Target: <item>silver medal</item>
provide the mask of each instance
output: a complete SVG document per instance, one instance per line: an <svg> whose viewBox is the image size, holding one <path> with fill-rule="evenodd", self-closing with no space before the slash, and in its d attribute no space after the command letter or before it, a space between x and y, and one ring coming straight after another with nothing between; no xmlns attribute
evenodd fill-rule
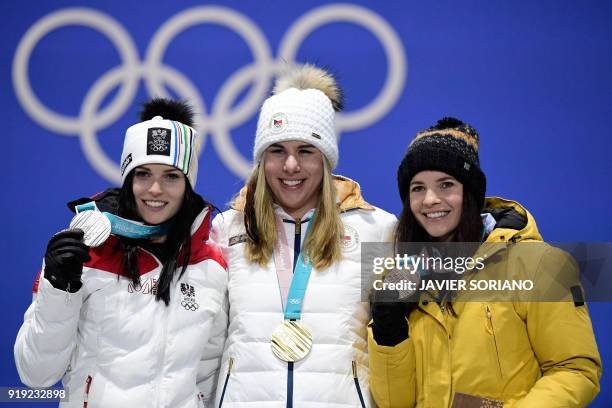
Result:
<svg viewBox="0 0 612 408"><path fill-rule="evenodd" d="M420 273L403 269L393 269L384 277L384 282L396 284L399 289L397 289L398 293L398 300L403 300L413 295L420 284L421 280Z"/></svg>
<svg viewBox="0 0 612 408"><path fill-rule="evenodd" d="M111 233L111 225L110 220L99 211L88 210L79 213L74 216L70 223L70 229L81 229L85 233L83 238L85 245L91 247L96 247L102 245L107 240Z"/></svg>

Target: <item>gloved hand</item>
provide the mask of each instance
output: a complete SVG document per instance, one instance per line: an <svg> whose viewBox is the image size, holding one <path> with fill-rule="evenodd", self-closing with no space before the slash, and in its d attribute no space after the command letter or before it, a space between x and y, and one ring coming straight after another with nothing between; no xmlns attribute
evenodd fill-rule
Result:
<svg viewBox="0 0 612 408"><path fill-rule="evenodd" d="M61 231L54 235L49 242L47 248L45 255L45 263L44 276L55 288L72 293L76 292L82 287L81 276L83 269L83 263L90 260L89 251L89 247L84 244L83 239L84 234L82 230L78 229Z"/></svg>
<svg viewBox="0 0 612 408"><path fill-rule="evenodd" d="M395 290L378 290L373 292L370 304L373 321L372 327L374 338L378 345L387 346L395 346L408 338L408 323L406 319L409 304L405 301L399 300L399 293Z"/></svg>

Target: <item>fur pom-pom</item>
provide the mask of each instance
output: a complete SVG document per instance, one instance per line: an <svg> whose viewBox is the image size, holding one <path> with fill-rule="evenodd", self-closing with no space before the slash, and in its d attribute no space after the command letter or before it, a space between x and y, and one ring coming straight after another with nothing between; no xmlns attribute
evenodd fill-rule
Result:
<svg viewBox="0 0 612 408"><path fill-rule="evenodd" d="M165 98L154 98L144 103L143 108L139 115L141 121L150 120L156 116L160 116L166 119L180 122L191 127L194 127L193 118L194 114L191 106L185 102L173 100Z"/></svg>
<svg viewBox="0 0 612 408"><path fill-rule="evenodd" d="M273 91L274 94L278 94L290 88L296 88L301 90L310 89L317 89L321 91L331 100L333 108L337 112L341 111L344 106L344 98L342 89L338 85L335 77L329 72L323 69L310 64L305 64L300 67L291 71L277 79Z"/></svg>
<svg viewBox="0 0 612 408"><path fill-rule="evenodd" d="M478 148L479 139L479 135L475 128L468 124L456 118L452 117L445 117L437 121L436 125L429 129L431 131L436 130L455 129L465 133L473 137L474 139L475 147Z"/></svg>
<svg viewBox="0 0 612 408"><path fill-rule="evenodd" d="M466 125L460 120L453 117L445 117L437 121L437 123L432 129L440 130L447 129L458 128Z"/></svg>

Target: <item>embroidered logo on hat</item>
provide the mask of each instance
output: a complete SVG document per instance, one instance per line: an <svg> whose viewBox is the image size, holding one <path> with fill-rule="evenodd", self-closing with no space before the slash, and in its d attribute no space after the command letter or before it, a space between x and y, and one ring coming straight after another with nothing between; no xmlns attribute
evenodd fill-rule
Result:
<svg viewBox="0 0 612 408"><path fill-rule="evenodd" d="M132 162L132 154L130 153L124 160L121 166L121 175L123 175L127 166Z"/></svg>
<svg viewBox="0 0 612 408"><path fill-rule="evenodd" d="M270 123L270 128L273 133L277 133L282 132L286 128L288 123L286 114L282 113L276 113L276 114L272 116Z"/></svg>
<svg viewBox="0 0 612 408"><path fill-rule="evenodd" d="M149 128L147 135L147 155L159 155L170 156L170 145L171 133L170 129L160 128Z"/></svg>

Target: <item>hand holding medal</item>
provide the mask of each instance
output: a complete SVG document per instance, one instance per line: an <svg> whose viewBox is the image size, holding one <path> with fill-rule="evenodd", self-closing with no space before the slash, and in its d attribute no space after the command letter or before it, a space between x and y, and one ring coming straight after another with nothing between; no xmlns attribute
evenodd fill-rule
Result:
<svg viewBox="0 0 612 408"><path fill-rule="evenodd" d="M81 277L84 263L90 260L89 251L90 247L95 247L104 243L111 233L111 222L101 213L97 211L85 211L76 214L70 224L70 229L62 231L54 235L48 244L45 257L44 277L57 289L73 293L79 290L82 286Z"/></svg>

